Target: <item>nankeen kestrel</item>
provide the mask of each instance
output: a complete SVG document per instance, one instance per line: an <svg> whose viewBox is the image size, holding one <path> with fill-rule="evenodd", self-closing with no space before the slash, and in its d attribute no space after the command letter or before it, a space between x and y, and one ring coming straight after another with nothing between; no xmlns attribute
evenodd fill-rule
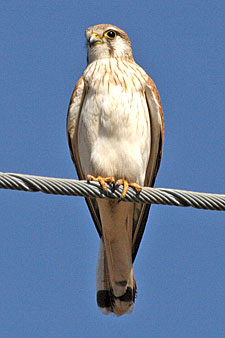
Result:
<svg viewBox="0 0 225 338"><path fill-rule="evenodd" d="M152 80L140 66L136 64L133 58L130 40L124 31L115 26L107 24L101 24L86 29L87 49L87 66L82 76L78 81L73 92L68 110L67 125L68 141L72 158L79 178L98 181L103 189L107 189L105 183L111 183L115 185L123 185L123 192L120 200L85 198L100 238L100 246L97 270L97 303L101 311L106 314L112 312L119 316L123 314L132 312L137 288L134 277L133 265L143 234L149 211L150 205L139 203L124 202L123 198L129 185L140 192L142 186L153 186L159 168L162 152L164 133L163 114L159 94Z"/></svg>

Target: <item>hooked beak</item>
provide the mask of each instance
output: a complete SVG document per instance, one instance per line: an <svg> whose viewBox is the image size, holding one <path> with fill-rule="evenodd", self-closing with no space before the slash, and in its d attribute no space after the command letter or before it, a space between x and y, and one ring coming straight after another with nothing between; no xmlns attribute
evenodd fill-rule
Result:
<svg viewBox="0 0 225 338"><path fill-rule="evenodd" d="M99 35L98 35L94 33L92 34L91 35L89 39L88 38L88 43L90 47L91 47L97 44L101 44L103 43L102 40Z"/></svg>

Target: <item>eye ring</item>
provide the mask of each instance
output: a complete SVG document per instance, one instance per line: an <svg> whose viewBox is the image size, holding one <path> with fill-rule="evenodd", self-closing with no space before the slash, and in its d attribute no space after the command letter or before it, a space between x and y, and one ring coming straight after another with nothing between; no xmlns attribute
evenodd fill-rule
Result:
<svg viewBox="0 0 225 338"><path fill-rule="evenodd" d="M112 40L116 38L117 34L114 30L108 30L108 31L104 33L104 36L107 38Z"/></svg>

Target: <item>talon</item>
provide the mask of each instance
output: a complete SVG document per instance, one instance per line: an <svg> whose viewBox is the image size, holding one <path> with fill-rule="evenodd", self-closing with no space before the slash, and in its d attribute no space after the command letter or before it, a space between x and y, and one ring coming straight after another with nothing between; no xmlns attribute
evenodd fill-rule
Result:
<svg viewBox="0 0 225 338"><path fill-rule="evenodd" d="M133 188L137 191L140 192L142 189L142 187L136 183L133 183L129 182L125 179L120 179L116 181L116 186L123 185L123 191L121 195L121 198L125 198L126 195L128 190L128 187L132 187Z"/></svg>
<svg viewBox="0 0 225 338"><path fill-rule="evenodd" d="M128 190L128 188L129 184L127 180L123 179L120 179L116 181L116 186L124 185L123 186L123 191L121 195L121 198L124 198L125 197Z"/></svg>
<svg viewBox="0 0 225 338"><path fill-rule="evenodd" d="M101 176L99 176L95 177L91 175L87 175L87 180L90 181L94 181L99 182L99 183L104 191L107 191L107 188L106 183L113 183L115 182L115 178L113 177L108 177L104 178Z"/></svg>

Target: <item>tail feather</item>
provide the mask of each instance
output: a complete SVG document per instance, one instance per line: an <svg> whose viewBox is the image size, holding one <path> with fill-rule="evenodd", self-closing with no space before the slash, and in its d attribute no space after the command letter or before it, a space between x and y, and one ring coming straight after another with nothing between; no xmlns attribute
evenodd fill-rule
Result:
<svg viewBox="0 0 225 338"><path fill-rule="evenodd" d="M103 314L108 314L113 313L118 316L122 315L126 313L131 313L133 310L136 294L136 285L133 274L133 267L131 271L129 280L126 284L124 293L120 296L116 296L111 284L110 280L108 267L106 254L104 242L102 237L100 244L99 255L98 257L96 289L97 289L97 303L100 310Z"/></svg>
<svg viewBox="0 0 225 338"><path fill-rule="evenodd" d="M103 313L108 313L112 312L117 315L121 315L132 311L136 293L136 284L134 279L134 275L132 261L132 239L133 217L133 207L132 203L104 200L97 199L102 225L103 235L101 239L98 262L97 273L97 302L99 307Z"/></svg>

